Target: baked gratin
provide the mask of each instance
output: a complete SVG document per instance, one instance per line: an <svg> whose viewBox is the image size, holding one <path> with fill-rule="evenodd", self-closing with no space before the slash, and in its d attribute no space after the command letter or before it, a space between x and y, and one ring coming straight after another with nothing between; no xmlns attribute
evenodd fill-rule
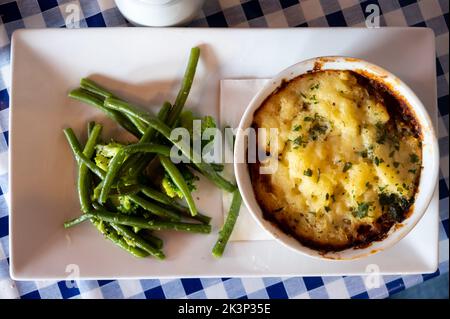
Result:
<svg viewBox="0 0 450 319"><path fill-rule="evenodd" d="M310 72L285 83L265 101L255 113L253 123L254 128L278 128L278 169L272 174L260 174L260 162L248 164L256 198L264 213L265 218L275 223L282 229L305 245L323 251L337 251L352 247L365 247L373 241L383 239L391 227L403 221L408 215L413 205L421 171L422 153L421 133L418 124L406 103L389 89L378 82L352 71L327 71ZM270 152L269 135L265 145L258 145Z"/></svg>

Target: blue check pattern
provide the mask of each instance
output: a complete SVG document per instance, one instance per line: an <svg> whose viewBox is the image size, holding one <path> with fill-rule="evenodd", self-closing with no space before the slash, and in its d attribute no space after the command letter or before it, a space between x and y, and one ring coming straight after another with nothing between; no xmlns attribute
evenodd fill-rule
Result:
<svg viewBox="0 0 450 319"><path fill-rule="evenodd" d="M207 0L200 15L190 26L197 27L288 27L365 26L366 9L369 4L377 4L381 10L380 26L415 26L432 28L436 36L436 64L439 114L438 131L441 160L439 188L440 210L439 243L440 251L439 270L433 274L400 276L383 276L380 288L367 289L363 277L330 277L242 278L180 279L160 280L113 280L61 282L50 281L28 282L12 281L9 276L8 219L8 126L10 74L10 39L13 31L22 28L55 28L66 27L67 5L77 5L81 10L80 21L75 21L81 27L105 27L130 26L117 9L113 0L0 0L0 234L0 298L22 298L27 299L50 298L260 298L383 298L448 271L449 263L448 227L449 219L449 164L449 36L448 32L449 16L449 0L369 0L365 1L351 0Z"/></svg>

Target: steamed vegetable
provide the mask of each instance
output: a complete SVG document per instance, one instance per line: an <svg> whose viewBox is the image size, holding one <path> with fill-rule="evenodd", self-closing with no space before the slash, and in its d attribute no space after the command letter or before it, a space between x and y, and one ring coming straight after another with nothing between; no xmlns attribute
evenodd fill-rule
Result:
<svg viewBox="0 0 450 319"><path fill-rule="evenodd" d="M103 170L107 172L109 163L113 157L117 154L118 151L124 147L124 145L118 143L113 141L109 142L111 143L105 144L97 144L95 147L96 152L95 154L95 158L94 158L96 165L103 169Z"/></svg>
<svg viewBox="0 0 450 319"><path fill-rule="evenodd" d="M237 189L233 194L233 198L226 220L219 233L219 236L212 250L212 253L215 258L221 257L225 249L227 243L230 237L238 217L242 201L241 195Z"/></svg>
<svg viewBox="0 0 450 319"><path fill-rule="evenodd" d="M184 197L183 193L178 187L168 172L166 171L162 180L161 186L164 191L168 196L172 198L177 197L183 199ZM199 178L192 173L187 167L178 164L178 169L182 175L190 194L197 189L195 183Z"/></svg>
<svg viewBox="0 0 450 319"><path fill-rule="evenodd" d="M193 120L201 120L200 135L208 128L217 128L216 122L211 116L197 117L190 111L182 112L193 83L200 52L198 48L193 47L180 90L173 105L168 102L164 103L156 117L146 111L123 100L92 80L85 78L80 80L80 87L71 91L68 96L97 108L126 130L138 138L137 142L123 143L112 140L106 143L99 140L102 126L93 122L88 122L88 138L84 149L71 128L65 128L64 133L78 165L78 178L77 185L82 215L65 223L64 227L69 228L88 220L96 227L99 232L118 246L137 257L145 257L150 255L158 259L164 259L163 241L153 233L168 230L207 234L211 232L210 217L198 212L192 193L196 188L197 177L194 172L202 174L222 189L237 193L236 186L222 177L218 172L224 167L220 164L194 163L192 159L197 156L185 142L171 139L170 133L172 128L183 127L193 134ZM235 220L226 222L220 236L220 247L213 250L214 256L222 253L237 217L236 204L234 200L229 218ZM174 164L170 158L172 146L176 148L191 160L190 164ZM212 138L201 143L203 149L211 145ZM180 201L184 201L187 206L183 205Z"/></svg>
<svg viewBox="0 0 450 319"><path fill-rule="evenodd" d="M170 177L173 182L180 191L185 199L187 203L192 216L196 216L198 212L190 190L188 186L181 173L168 157L164 156L159 156L159 160L167 173Z"/></svg>

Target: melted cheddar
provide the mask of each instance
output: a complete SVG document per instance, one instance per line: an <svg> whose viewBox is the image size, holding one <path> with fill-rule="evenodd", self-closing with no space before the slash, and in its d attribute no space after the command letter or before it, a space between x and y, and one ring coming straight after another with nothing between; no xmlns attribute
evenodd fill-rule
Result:
<svg viewBox="0 0 450 319"><path fill-rule="evenodd" d="M388 93L357 74L349 71L321 71L301 76L287 83L267 99L254 115L253 127L278 129L278 168L275 173L265 176L258 173L259 164L249 164L256 197L267 217L305 244L326 250L337 250L364 244L381 237L394 224L403 220L414 199L421 168L421 139L411 122L406 120L400 102L394 104L392 96L388 99ZM264 148L270 149L269 139Z"/></svg>

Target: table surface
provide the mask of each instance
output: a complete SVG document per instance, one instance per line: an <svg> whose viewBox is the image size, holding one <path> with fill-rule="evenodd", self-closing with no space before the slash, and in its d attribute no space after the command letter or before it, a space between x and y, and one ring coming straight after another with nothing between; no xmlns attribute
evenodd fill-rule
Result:
<svg viewBox="0 0 450 319"><path fill-rule="evenodd" d="M196 279L69 281L50 281L28 282L13 281L9 276L8 199L8 158L10 66L10 42L12 31L21 28L53 28L66 27L65 20L74 23L67 6L75 4L80 12L78 21L79 27L105 27L130 26L117 9L113 0L0 0L0 132L0 222L0 298L193 298L383 298L448 271L449 257L448 224L449 173L448 156L449 142L448 138L449 42L448 30L449 0L380 0L376 1L338 0L240 0L207 0L197 19L191 23L191 27L295 27L366 26L365 18L371 13L366 11L368 4L375 4L380 9L380 26L415 26L432 28L436 37L436 64L439 114L438 133L441 158L439 189L439 207L441 221L439 225L439 269L433 274L398 276L384 276L380 278L355 276L319 277L223 278ZM378 279L379 285L373 285Z"/></svg>

